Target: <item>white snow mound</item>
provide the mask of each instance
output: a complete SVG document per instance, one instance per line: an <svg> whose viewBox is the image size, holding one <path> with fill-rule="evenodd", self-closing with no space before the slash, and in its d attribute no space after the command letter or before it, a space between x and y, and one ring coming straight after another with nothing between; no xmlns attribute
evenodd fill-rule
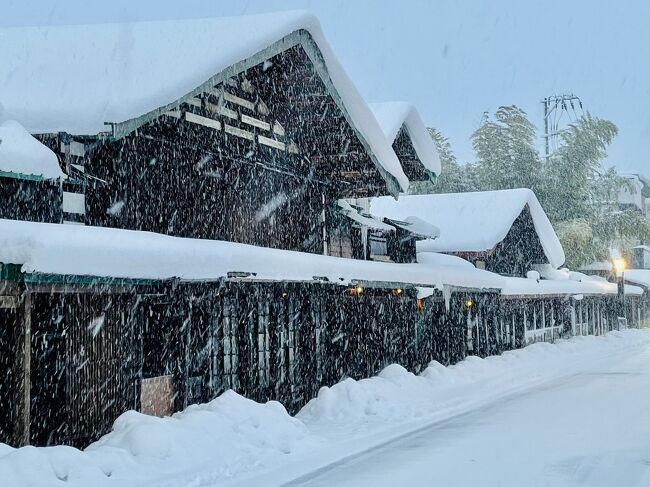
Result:
<svg viewBox="0 0 650 487"><path fill-rule="evenodd" d="M58 179L66 177L59 165L57 157L54 152L37 140L20 124L12 119L0 123L0 171L24 175L40 176L46 179Z"/></svg>

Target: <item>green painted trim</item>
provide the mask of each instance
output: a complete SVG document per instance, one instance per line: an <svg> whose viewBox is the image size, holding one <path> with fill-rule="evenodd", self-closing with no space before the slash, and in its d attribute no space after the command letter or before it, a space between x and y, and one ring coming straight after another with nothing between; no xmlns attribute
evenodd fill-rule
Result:
<svg viewBox="0 0 650 487"><path fill-rule="evenodd" d="M6 264L0 263L0 280L7 281L13 281L22 282L22 274L20 270L20 266L15 264Z"/></svg>
<svg viewBox="0 0 650 487"><path fill-rule="evenodd" d="M35 181L44 181L45 179L41 176L12 172L4 171L0 171L0 177L3 177L15 179Z"/></svg>
<svg viewBox="0 0 650 487"><path fill-rule="evenodd" d="M21 271L21 265L15 264L6 264L0 263L0 280L8 281L32 283L59 284L96 285L149 285L161 282L160 280L146 279L120 278L96 276L72 275L49 274L35 273L25 273Z"/></svg>
<svg viewBox="0 0 650 487"><path fill-rule="evenodd" d="M56 284L94 285L111 285L115 286L124 285L150 285L161 281L143 279L123 278L119 278L96 276L72 275L47 274L33 273L26 273L24 276L24 282L31 283Z"/></svg>

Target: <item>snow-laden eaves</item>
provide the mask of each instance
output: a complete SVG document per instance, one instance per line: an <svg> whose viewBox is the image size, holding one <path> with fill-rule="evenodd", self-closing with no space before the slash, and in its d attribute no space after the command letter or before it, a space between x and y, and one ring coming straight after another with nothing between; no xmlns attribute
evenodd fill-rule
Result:
<svg viewBox="0 0 650 487"><path fill-rule="evenodd" d="M577 281L572 279L555 279L551 280L541 279L538 281L534 279L513 277L504 278L504 284L502 290L502 295L507 296L541 296L546 295L550 296L583 295L617 295L617 284L597 279L585 279L581 281ZM627 295L643 295L643 290L636 286L625 285L625 291Z"/></svg>
<svg viewBox="0 0 650 487"><path fill-rule="evenodd" d="M376 230L390 232L394 232L395 228L377 219L370 216L366 216L361 214L345 200L338 200L337 205L341 208L341 212L349 218L363 226Z"/></svg>
<svg viewBox="0 0 650 487"><path fill-rule="evenodd" d="M631 283L638 284L650 289L650 269L630 269L624 271L623 276L624 280Z"/></svg>
<svg viewBox="0 0 650 487"><path fill-rule="evenodd" d="M21 27L0 29L0 79L2 83L1 99L6 117L16 119L32 133L67 132L74 135L93 135L110 130L105 123L120 124L160 112L207 83L216 81L220 74L232 76L234 67L262 52L271 56L298 43L307 43L306 36L316 45L315 57L322 57L326 72L320 73L327 85L333 87L344 111L380 167L405 191L408 181L392 148L367 104L341 66L323 33L316 17L303 12L283 12L271 14L218 18L44 27Z"/></svg>
<svg viewBox="0 0 650 487"><path fill-rule="evenodd" d="M24 127L14 120L8 120L0 123L0 172L10 173L18 175L38 176L47 179L61 179L66 177L59 165L57 155L27 132Z"/></svg>
<svg viewBox="0 0 650 487"><path fill-rule="evenodd" d="M230 242L173 237L149 232L96 227L27 222L0 219L0 263L21 265L23 272L42 274L157 280L177 278L187 280L214 280L235 273L259 280L318 281L327 278L330 282L345 285L356 282L379 283L399 283L441 289L446 286L499 289L500 277L485 271L466 268L417 264L398 264L348 259L254 246Z"/></svg>
<svg viewBox="0 0 650 487"><path fill-rule="evenodd" d="M440 231L437 227L415 216L409 216L404 221L388 219L389 222L393 225L407 231L416 236L422 238L429 238L434 239L439 237Z"/></svg>
<svg viewBox="0 0 650 487"><path fill-rule="evenodd" d="M612 263L608 261L599 261L597 262L593 262L579 267L578 271L599 271L610 272L612 269Z"/></svg>
<svg viewBox="0 0 650 487"><path fill-rule="evenodd" d="M543 296L564 294L577 295L603 294L616 295L616 285L602 280L587 278L581 282L576 280L539 280L505 277L459 263L449 256L437 258L418 254L419 264L397 264L349 259L260 247L230 242L172 237L155 233L107 228L28 222L0 219L0 263L20 265L23 272L38 274L160 280L176 278L186 280L211 280L228 277L232 273L258 280L320 281L324 278L333 283L347 285L362 282L368 285L411 285L415 287L442 289L446 287L499 292L505 295ZM641 288L626 285L626 293L630 295L642 294Z"/></svg>
<svg viewBox="0 0 650 487"><path fill-rule="evenodd" d="M489 252L506 237L516 219L527 205L531 214L535 228L546 256L550 264L557 268L564 263L565 257L561 244L549 220L531 189L521 189L465 193L414 195L400 195L398 202L388 197L371 198L370 213L382 217L401 219L411 216L416 216L440 228L440 237L434 240L425 240L418 243L418 252L446 252L450 253L471 252Z"/></svg>
<svg viewBox="0 0 650 487"><path fill-rule="evenodd" d="M440 176L441 168L441 164L438 151L428 131L417 110L412 104L405 102L386 102L384 103L371 103L370 107L378 121L389 143L392 145L399 133L400 129L404 128L409 136L418 157L426 169Z"/></svg>

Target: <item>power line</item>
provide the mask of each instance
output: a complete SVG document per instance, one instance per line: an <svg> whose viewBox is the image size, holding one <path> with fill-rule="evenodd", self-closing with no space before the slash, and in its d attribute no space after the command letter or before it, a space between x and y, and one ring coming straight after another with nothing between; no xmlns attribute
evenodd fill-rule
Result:
<svg viewBox="0 0 650 487"><path fill-rule="evenodd" d="M543 134L545 150L545 158L549 157L552 150L556 150L558 146L558 137L561 133L560 124L564 115L568 117L569 122L577 120L579 116L576 112L576 103L582 115L584 114L582 102L579 97L571 93L568 94L554 95L544 98L541 102L544 107L544 134Z"/></svg>

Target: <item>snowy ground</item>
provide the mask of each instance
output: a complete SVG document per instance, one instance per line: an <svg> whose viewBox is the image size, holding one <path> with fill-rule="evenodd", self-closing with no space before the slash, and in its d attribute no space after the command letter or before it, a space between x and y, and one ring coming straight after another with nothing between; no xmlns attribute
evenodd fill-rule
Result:
<svg viewBox="0 0 650 487"><path fill-rule="evenodd" d="M645 348L622 360L607 360L592 369L537 387L529 391L491 403L474 411L435 424L405 438L386 444L285 485L300 486L353 486L370 485L376 487L402 485L412 487L437 485L446 486L611 486L650 486L650 349Z"/></svg>
<svg viewBox="0 0 650 487"><path fill-rule="evenodd" d="M434 363L418 377L392 365L376 377L360 381L348 380L324 390L293 419L278 403L258 404L230 392L205 405L192 407L170 418L152 418L130 411L117 420L113 432L83 452L65 447L11 449L0 444L0 477L3 486L169 486L328 485L432 485L529 485L562 486L650 485L650 330L631 330L600 337L578 337L551 345L542 343L487 359L470 358L448 369Z"/></svg>

